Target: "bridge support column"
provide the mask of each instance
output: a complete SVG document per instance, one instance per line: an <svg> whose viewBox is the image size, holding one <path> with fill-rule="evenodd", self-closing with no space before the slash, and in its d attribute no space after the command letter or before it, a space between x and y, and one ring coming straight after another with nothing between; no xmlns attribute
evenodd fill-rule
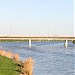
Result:
<svg viewBox="0 0 75 75"><path fill-rule="evenodd" d="M31 48L31 39L29 39L29 48Z"/></svg>
<svg viewBox="0 0 75 75"><path fill-rule="evenodd" d="M67 49L68 44L68 40L66 38L65 42L65 46Z"/></svg>

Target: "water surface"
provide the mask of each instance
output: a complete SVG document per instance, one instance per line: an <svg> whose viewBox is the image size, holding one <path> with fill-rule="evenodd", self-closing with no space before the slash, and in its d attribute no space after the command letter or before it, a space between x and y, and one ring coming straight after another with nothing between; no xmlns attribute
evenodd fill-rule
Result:
<svg viewBox="0 0 75 75"><path fill-rule="evenodd" d="M20 57L20 58L22 61L29 57L32 57L35 61L34 70L33 74L34 72L34 75L75 75L74 70L74 63L75 63L74 61L75 57L74 52L75 54L75 44L74 44L71 42L68 43L68 48L65 48L64 46L64 42L32 42L32 48L29 48L28 46L28 42L1 42L0 45L0 49L4 49L4 50L13 52L14 53L19 53Z"/></svg>

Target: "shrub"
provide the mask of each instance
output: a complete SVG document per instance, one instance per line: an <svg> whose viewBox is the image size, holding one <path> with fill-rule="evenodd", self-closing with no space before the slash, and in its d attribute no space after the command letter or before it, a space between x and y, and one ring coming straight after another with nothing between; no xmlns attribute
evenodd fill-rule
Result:
<svg viewBox="0 0 75 75"><path fill-rule="evenodd" d="M1 56L5 56L6 54L7 53L3 50L0 50L0 54Z"/></svg>
<svg viewBox="0 0 75 75"><path fill-rule="evenodd" d="M29 58L24 61L24 65L23 70L25 74L26 72L26 75L32 75L33 71L33 66L34 62L32 58Z"/></svg>
<svg viewBox="0 0 75 75"><path fill-rule="evenodd" d="M5 56L12 59L13 58L13 54L10 52L6 52L6 55Z"/></svg>
<svg viewBox="0 0 75 75"><path fill-rule="evenodd" d="M14 54L13 57L14 62L15 61L19 61L19 55L18 54Z"/></svg>

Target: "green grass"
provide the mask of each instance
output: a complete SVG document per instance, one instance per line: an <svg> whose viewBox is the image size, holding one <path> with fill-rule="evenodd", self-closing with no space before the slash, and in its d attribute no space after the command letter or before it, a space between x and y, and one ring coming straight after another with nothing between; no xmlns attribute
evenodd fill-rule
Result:
<svg viewBox="0 0 75 75"><path fill-rule="evenodd" d="M0 42L28 42L28 40L0 40Z"/></svg>
<svg viewBox="0 0 75 75"><path fill-rule="evenodd" d="M11 59L1 56L0 57L0 75L19 75L19 72L17 71L18 67L16 63Z"/></svg>

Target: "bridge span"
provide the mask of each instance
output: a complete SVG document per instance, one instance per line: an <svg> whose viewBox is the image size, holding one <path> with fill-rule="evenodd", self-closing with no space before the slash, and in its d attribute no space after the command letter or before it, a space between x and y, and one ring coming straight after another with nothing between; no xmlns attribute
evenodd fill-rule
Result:
<svg viewBox="0 0 75 75"><path fill-rule="evenodd" d="M64 41L64 45L67 49L68 43L68 41L72 41L75 40L75 37L65 36L66 37L60 36L0 36L0 40L28 40L29 42L29 46L31 49L31 42L34 41Z"/></svg>

